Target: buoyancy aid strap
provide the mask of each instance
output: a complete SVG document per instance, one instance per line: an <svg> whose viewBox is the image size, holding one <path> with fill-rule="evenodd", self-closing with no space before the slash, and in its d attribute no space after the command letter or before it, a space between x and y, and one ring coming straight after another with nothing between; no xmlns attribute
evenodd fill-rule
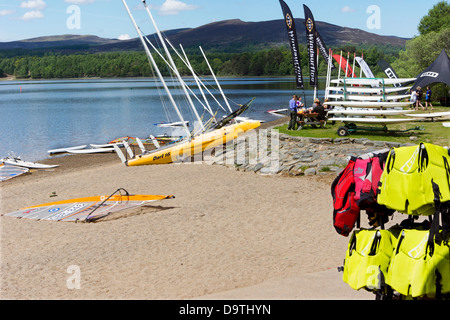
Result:
<svg viewBox="0 0 450 320"><path fill-rule="evenodd" d="M431 182L433 190L434 196L435 211L429 232L428 244L427 249L430 248L429 255L432 256L434 252L434 241L439 244L441 243L441 240L439 236L439 229L440 219L439 219L441 211L441 200L440 202L441 195L439 187L432 179Z"/></svg>
<svg viewBox="0 0 450 320"><path fill-rule="evenodd" d="M385 170L386 169L388 174L390 173L393 168L395 160L395 152L394 148L392 148L389 153L387 160L387 162L385 166Z"/></svg>
<svg viewBox="0 0 450 320"><path fill-rule="evenodd" d="M377 253L377 249L380 242L381 236L380 232L378 231L376 231L375 234L374 239L373 239L370 251L368 255L372 256L376 254Z"/></svg>
<svg viewBox="0 0 450 320"><path fill-rule="evenodd" d="M446 157L444 155L443 157L443 161L446 174L448 186L450 190L450 166Z"/></svg>
<svg viewBox="0 0 450 320"><path fill-rule="evenodd" d="M426 148L425 144L421 143L420 145L418 159L418 171L421 172L425 171L428 165L429 161L429 157L428 152Z"/></svg>

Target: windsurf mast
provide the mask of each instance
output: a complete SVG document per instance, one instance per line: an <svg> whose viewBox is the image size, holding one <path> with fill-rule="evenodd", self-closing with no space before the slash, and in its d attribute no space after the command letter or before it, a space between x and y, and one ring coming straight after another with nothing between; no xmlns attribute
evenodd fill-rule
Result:
<svg viewBox="0 0 450 320"><path fill-rule="evenodd" d="M144 7L145 7L148 14L157 34L160 41L166 53L168 59L173 68L176 75L190 104L193 111L198 120L203 132L205 128L202 121L201 120L200 116L199 116L191 98L184 85L183 86L184 81L183 81L179 72L177 69L175 64L167 47L159 29L156 24L150 11L145 1L143 1Z"/></svg>
<svg viewBox="0 0 450 320"><path fill-rule="evenodd" d="M200 50L201 51L204 58L207 64L214 79L217 85L219 90L223 97L230 112L230 113L233 112L228 102L228 100L223 92L223 91L213 71L205 54L201 46L199 46Z"/></svg>
<svg viewBox="0 0 450 320"><path fill-rule="evenodd" d="M156 63L148 47L145 42L141 32L135 21L125 0L122 0L123 3L134 26L139 36L148 58L150 60L151 64L156 71L159 78L162 83L164 88L168 95L169 99L171 102L176 112L182 123L183 127L186 132L188 137L191 137L191 133L187 127L183 118L177 106L163 77L162 76L160 71L156 64Z"/></svg>

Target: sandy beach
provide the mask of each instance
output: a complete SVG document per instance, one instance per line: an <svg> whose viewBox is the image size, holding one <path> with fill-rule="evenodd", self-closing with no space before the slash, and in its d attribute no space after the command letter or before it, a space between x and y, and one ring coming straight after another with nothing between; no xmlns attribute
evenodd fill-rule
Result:
<svg viewBox="0 0 450 320"><path fill-rule="evenodd" d="M67 156L40 161L47 163L58 163L60 167L46 171L37 171L3 182L1 186L1 214L28 206L80 197L110 194L121 187L133 194L152 194L175 195L175 198L156 202L151 206L134 209L95 223L83 223L40 221L1 216L1 299L287 299L373 299L373 294L366 292L357 292L341 281L342 275L336 268L342 264L349 239L337 234L332 225L332 200L329 187L336 174L297 177L267 176L234 170L221 165L195 164L175 164L151 166L127 167L113 154ZM80 289L69 288L70 266L76 266L80 272Z"/></svg>

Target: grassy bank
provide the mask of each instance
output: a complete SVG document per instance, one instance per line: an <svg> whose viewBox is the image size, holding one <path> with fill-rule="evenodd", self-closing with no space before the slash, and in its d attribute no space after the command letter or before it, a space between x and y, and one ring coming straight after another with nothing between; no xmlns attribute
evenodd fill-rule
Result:
<svg viewBox="0 0 450 320"><path fill-rule="evenodd" d="M433 121L429 120L419 121L414 121L407 123L389 125L387 133L381 130L382 125L371 125L357 124L358 127L366 127L376 130L359 130L346 136L352 138L367 138L371 140L390 141L405 143L410 142L414 143L427 142L445 146L450 146L450 128L444 127L442 123L450 121L450 116L445 119L441 119ZM291 131L287 130L288 123L274 128L283 133L294 136L298 136L322 138L342 138L337 133L338 128L344 125L342 122L337 122L333 125L329 120L324 128L313 128L310 126L306 126L299 130ZM436 102L433 112L441 112L450 111L450 108L442 107L436 107ZM408 130L419 126L420 130ZM430 111L418 111L415 113L424 113ZM401 118L407 116L395 116Z"/></svg>

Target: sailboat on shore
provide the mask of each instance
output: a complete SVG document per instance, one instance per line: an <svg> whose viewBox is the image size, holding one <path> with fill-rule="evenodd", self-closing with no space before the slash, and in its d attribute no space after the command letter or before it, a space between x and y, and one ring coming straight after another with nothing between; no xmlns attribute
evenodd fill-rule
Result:
<svg viewBox="0 0 450 320"><path fill-rule="evenodd" d="M177 77L183 89L185 95L198 120L199 126L191 132L188 128L184 119L149 49L142 33L131 13L126 1L122 0L128 14L138 34L146 53L150 63L158 76L172 105L178 116L180 122L185 133L185 137L181 141L168 146L149 151L141 148L142 153L136 156L134 156L129 148L127 150L131 158L127 160L118 146L114 147L121 160L128 166L132 166L156 164L165 164L175 162L183 158L191 156L226 143L235 139L245 132L256 128L260 126L260 121L245 121L229 125L231 120L244 112L251 103L253 99L219 121L210 121L209 127L204 125L196 110L188 91L187 87L181 77L171 57L170 53L145 1L143 3L166 54L168 59L168 64Z"/></svg>

